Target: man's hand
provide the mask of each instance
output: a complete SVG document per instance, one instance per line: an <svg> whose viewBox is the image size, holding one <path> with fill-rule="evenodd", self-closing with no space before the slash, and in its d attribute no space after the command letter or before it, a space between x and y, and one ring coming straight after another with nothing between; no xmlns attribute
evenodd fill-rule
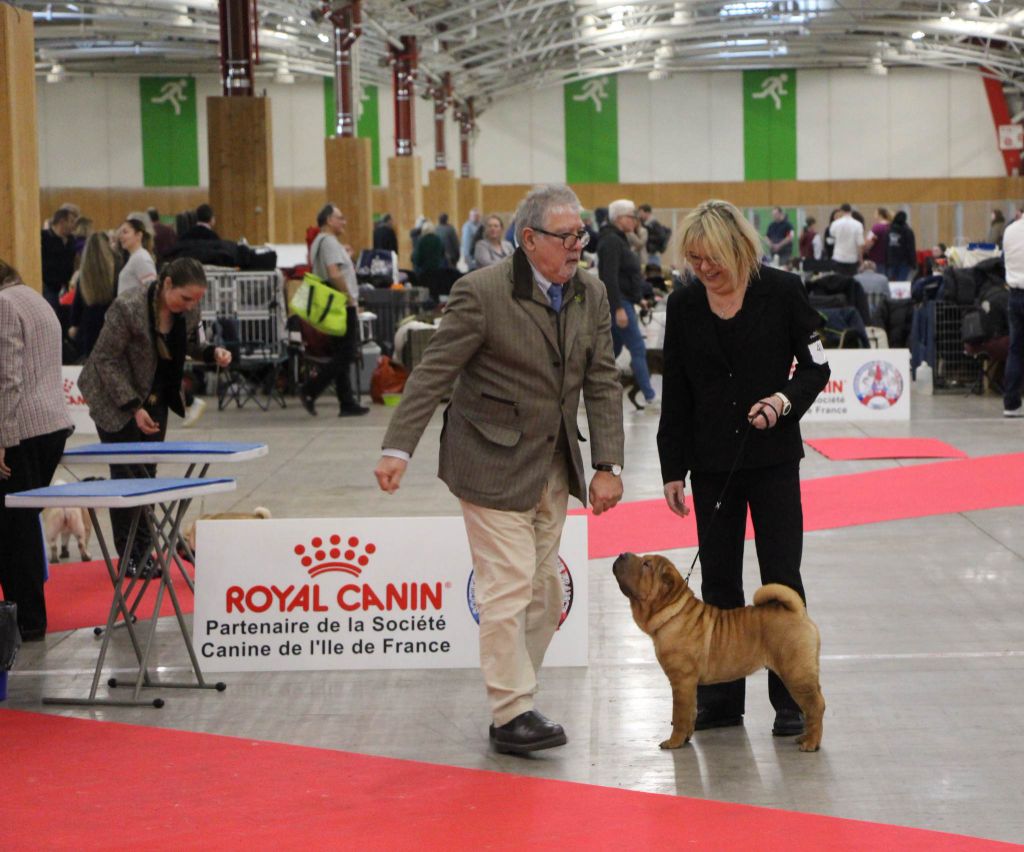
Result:
<svg viewBox="0 0 1024 852"><path fill-rule="evenodd" d="M0 479L10 478L11 474L11 468L5 464L5 449L0 445Z"/></svg>
<svg viewBox="0 0 1024 852"><path fill-rule="evenodd" d="M628 316L624 308L620 307L615 311L615 319L616 325L620 328L626 328L628 325Z"/></svg>
<svg viewBox="0 0 1024 852"><path fill-rule="evenodd" d="M677 481L671 481L664 484L664 493L667 505L671 511L681 517L686 517L690 511L685 503L684 494L684 483L681 479Z"/></svg>
<svg viewBox="0 0 1024 852"><path fill-rule="evenodd" d="M607 471L596 471L590 483L589 490L589 500L594 514L598 515L614 507L622 497L623 489L621 478Z"/></svg>
<svg viewBox="0 0 1024 852"><path fill-rule="evenodd" d="M147 435L157 434L160 430L159 424L154 421L148 412L144 408L140 408L135 412L134 419L140 431Z"/></svg>
<svg viewBox="0 0 1024 852"><path fill-rule="evenodd" d="M398 490L401 479L408 465L407 460L391 456L381 456L375 471L375 475L381 490L391 494Z"/></svg>
<svg viewBox="0 0 1024 852"><path fill-rule="evenodd" d="M748 413L747 418L755 428L762 430L770 429L777 424L781 416L782 402L778 397L773 395L760 400L753 405Z"/></svg>

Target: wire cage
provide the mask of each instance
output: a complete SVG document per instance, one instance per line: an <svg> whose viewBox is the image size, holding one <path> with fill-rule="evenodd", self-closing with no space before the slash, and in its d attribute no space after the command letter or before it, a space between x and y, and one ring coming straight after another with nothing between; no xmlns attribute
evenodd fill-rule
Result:
<svg viewBox="0 0 1024 852"><path fill-rule="evenodd" d="M416 312L429 298L429 291L425 288L415 287L401 290L385 289L371 289L366 287L361 289L360 300L362 305L376 317L373 327L374 340L387 352L391 352L394 344L395 333L400 320Z"/></svg>
<svg viewBox="0 0 1024 852"><path fill-rule="evenodd" d="M965 313L976 308L943 301L935 301L933 389L937 393L972 392L981 393L983 389L983 366L978 358L966 352L961 333L962 320Z"/></svg>

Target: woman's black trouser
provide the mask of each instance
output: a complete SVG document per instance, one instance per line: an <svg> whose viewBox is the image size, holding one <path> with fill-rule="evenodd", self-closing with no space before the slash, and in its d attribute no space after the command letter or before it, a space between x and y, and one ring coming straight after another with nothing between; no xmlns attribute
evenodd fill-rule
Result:
<svg viewBox="0 0 1024 852"><path fill-rule="evenodd" d="M135 509L110 509L109 511L115 546L120 558L131 557L137 565L142 566L153 545L149 531L142 522L138 527L131 554L124 553ZM109 432L97 426L97 431L102 443L159 442L164 440L168 424L168 411L166 403L161 402L152 406L146 405L147 411L160 428L157 433L148 435L141 432L133 416L126 425L116 432ZM111 479L155 477L157 465L110 465Z"/></svg>
<svg viewBox="0 0 1024 852"><path fill-rule="evenodd" d="M347 310L346 335L331 338L331 358L327 364L318 366L302 389L302 394L315 400L333 380L339 403L343 408L359 405L352 388L350 366L358 359L359 335L359 324L357 308L349 306Z"/></svg>
<svg viewBox="0 0 1024 852"><path fill-rule="evenodd" d="M803 532L803 523L798 461L769 467L737 470L729 483L720 508L712 523L714 508L728 476L727 472L692 472L691 481L700 544L701 594L704 602L725 609L744 606L743 557L747 510L749 505L762 584L777 583L793 588L806 602L800 572ZM698 708L715 717L743 715L745 708L745 679L698 687ZM799 708L775 673L769 672L769 699L776 710Z"/></svg>
<svg viewBox="0 0 1024 852"><path fill-rule="evenodd" d="M44 587L47 559L39 509L11 509L0 505L0 582L5 600L16 602L18 609L18 625L23 634L39 637L45 633L47 622ZM10 478L0 480L0 499L11 493L49 486L61 458L69 430L63 430L23 440L19 445L5 450L5 463L11 470Z"/></svg>

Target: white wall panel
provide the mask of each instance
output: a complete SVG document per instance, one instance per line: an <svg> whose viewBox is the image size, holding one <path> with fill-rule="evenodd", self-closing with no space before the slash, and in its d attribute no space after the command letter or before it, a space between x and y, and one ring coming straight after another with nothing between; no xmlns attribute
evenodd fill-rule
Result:
<svg viewBox="0 0 1024 852"><path fill-rule="evenodd" d="M949 141L949 177L1004 176L1005 164L997 147L995 127L981 75L973 73L949 73L949 85L948 137Z"/></svg>
<svg viewBox="0 0 1024 852"><path fill-rule="evenodd" d="M949 175L949 74L917 69L907 69L891 73L883 79L888 82L889 142L889 161L887 173L891 177L917 178Z"/></svg>
<svg viewBox="0 0 1024 852"><path fill-rule="evenodd" d="M709 106L705 115L693 115L694 120L707 126L709 134L711 172L705 180L718 181L744 181L744 146L742 73L714 73L709 75Z"/></svg>
<svg viewBox="0 0 1024 852"><path fill-rule="evenodd" d="M275 185L283 187L313 187L325 184L325 154L322 134L309 131L324 127L324 111L323 84L320 80L286 85L266 85L266 92L271 101L271 115L274 179Z"/></svg>
<svg viewBox="0 0 1024 852"><path fill-rule="evenodd" d="M527 92L503 99L483 113L478 119L479 132L473 148L474 162L474 175L482 179L484 183L500 183L509 184L533 182L531 157L532 134L531 129L531 93ZM563 132L559 126L559 135Z"/></svg>
<svg viewBox="0 0 1024 852"><path fill-rule="evenodd" d="M618 76L617 89L619 172L619 181L626 183L639 183L652 181L652 164L654 160L654 149L658 143L653 112L660 91L659 84L649 82L644 75L632 74L623 74Z"/></svg>
<svg viewBox="0 0 1024 852"><path fill-rule="evenodd" d="M797 180L826 180L830 178L831 129L829 120L829 72L820 72L799 70L797 77Z"/></svg>
<svg viewBox="0 0 1024 852"><path fill-rule="evenodd" d="M530 177L528 182L534 184L566 181L566 170L564 93L561 85L530 93L530 143L528 147L530 158Z"/></svg>
<svg viewBox="0 0 1024 852"><path fill-rule="evenodd" d="M651 155L644 182L710 181L713 141L713 126L711 120L711 75L694 73L674 77L649 84L652 104ZM634 136L643 136L643 131L635 126L631 131Z"/></svg>
<svg viewBox="0 0 1024 852"><path fill-rule="evenodd" d="M829 179L868 179L882 177L894 177L888 171L888 120L887 77L873 76L858 70L837 70L829 73L827 115L830 127L828 151L829 155Z"/></svg>

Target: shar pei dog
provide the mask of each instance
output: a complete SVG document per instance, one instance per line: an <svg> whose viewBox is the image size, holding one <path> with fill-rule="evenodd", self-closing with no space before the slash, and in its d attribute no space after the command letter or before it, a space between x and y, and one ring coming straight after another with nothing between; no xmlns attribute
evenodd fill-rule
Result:
<svg viewBox="0 0 1024 852"><path fill-rule="evenodd" d="M801 751L814 752L820 747L825 704L819 683L819 633L797 592L776 583L763 586L753 595L754 606L723 610L698 600L673 564L661 555L621 554L615 561L612 570L622 592L629 600L635 623L653 640L658 661L670 681L673 699L672 734L659 745L665 749L679 748L690 740L695 725L697 685L731 681L747 676L766 666L780 677L805 716L805 733L796 740Z"/></svg>

